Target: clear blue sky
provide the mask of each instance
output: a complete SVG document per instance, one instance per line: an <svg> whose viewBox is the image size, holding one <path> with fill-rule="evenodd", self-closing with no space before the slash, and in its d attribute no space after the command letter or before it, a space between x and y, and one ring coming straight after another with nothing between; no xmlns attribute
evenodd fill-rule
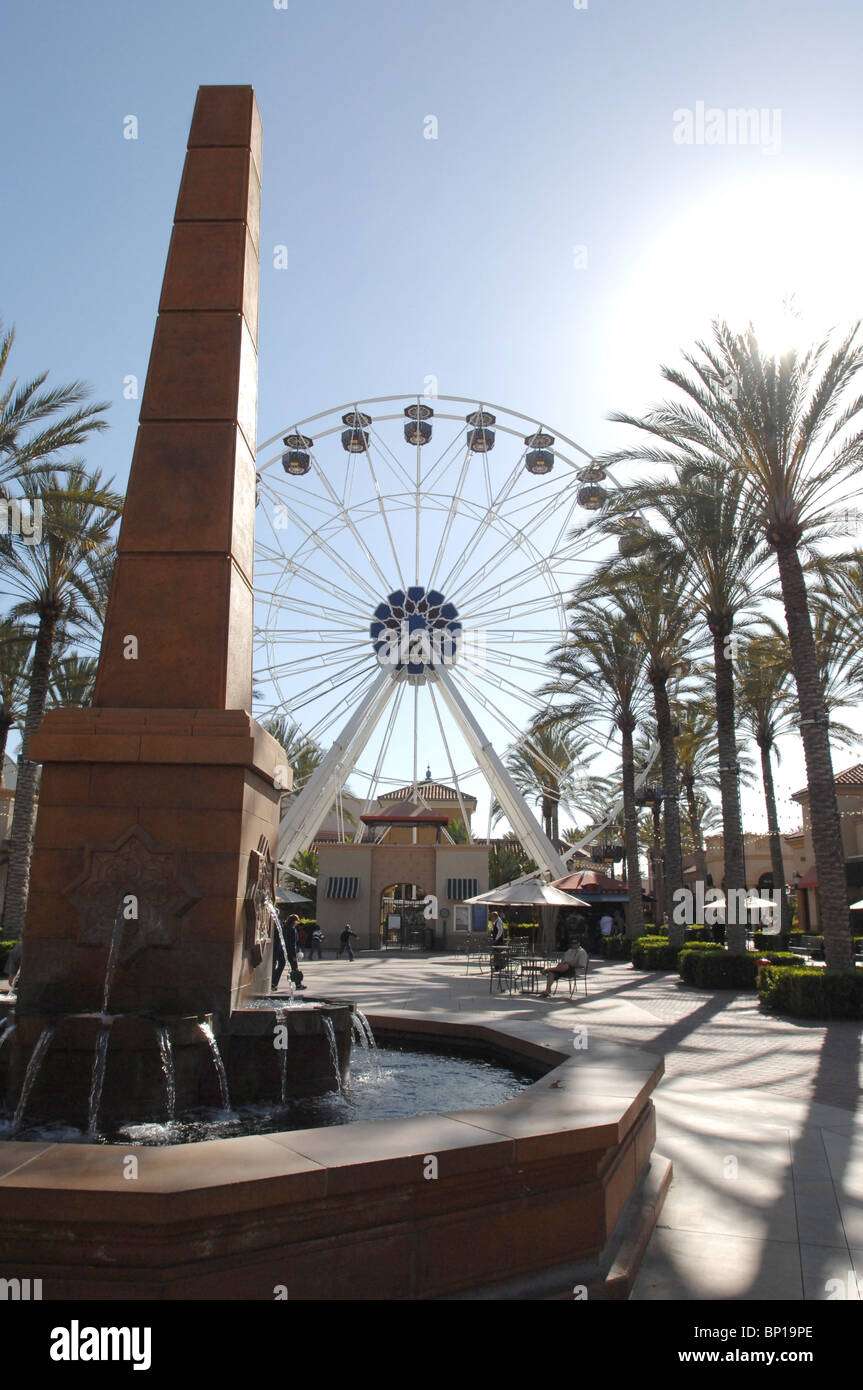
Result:
<svg viewBox="0 0 863 1390"><path fill-rule="evenodd" d="M860 309L859 213L863 204L862 15L845 3L594 0L577 10L570 0L369 0L291 0L284 11L268 0L33 3L6 0L0 33L0 102L4 134L1 314L19 327L14 366L22 377L48 367L55 382L81 375L112 405L110 433L92 444L89 459L125 483L139 406L121 397L124 376L144 377L195 89L201 83L252 83L264 124L259 436L347 398L416 390L433 373L442 392L496 400L549 422L597 452L620 440L605 418L610 409L640 410L658 393L657 365L708 329L710 316L792 291L814 323L852 318ZM755 107L767 121L756 144L677 144L674 112ZM273 269L272 247L288 245L289 269ZM138 117L139 139L123 139L123 120ZM428 115L438 118L438 139L423 138ZM586 265L576 266L575 246L586 247Z"/></svg>

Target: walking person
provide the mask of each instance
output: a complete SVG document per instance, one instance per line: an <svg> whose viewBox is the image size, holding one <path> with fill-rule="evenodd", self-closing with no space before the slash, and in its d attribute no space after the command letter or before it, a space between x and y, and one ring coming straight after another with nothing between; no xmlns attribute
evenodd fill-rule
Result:
<svg viewBox="0 0 863 1390"><path fill-rule="evenodd" d="M318 922L311 923L311 931L309 941L309 960L314 960L316 952L318 960L322 960L322 950L325 940L324 935L320 928Z"/></svg>
<svg viewBox="0 0 863 1390"><path fill-rule="evenodd" d="M504 952L506 942L505 925L498 911L493 911L489 920L488 927L491 934L492 956L492 972L497 973L503 970L506 958Z"/></svg>
<svg viewBox="0 0 863 1390"><path fill-rule="evenodd" d="M353 932L349 923L346 923L345 928L340 935L340 945L336 958L341 958L346 950L349 961L353 961L355 957L351 945L351 937L358 939L358 934Z"/></svg>
<svg viewBox="0 0 863 1390"><path fill-rule="evenodd" d="M305 990L306 986L302 982L304 977L302 972L299 968L298 957L299 946L297 928L299 918L295 913L288 917L284 927L285 947L292 982L297 990Z"/></svg>

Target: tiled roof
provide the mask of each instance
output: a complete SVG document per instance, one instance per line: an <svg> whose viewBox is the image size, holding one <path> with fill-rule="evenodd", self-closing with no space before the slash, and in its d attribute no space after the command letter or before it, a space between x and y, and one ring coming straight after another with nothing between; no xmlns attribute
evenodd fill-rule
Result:
<svg viewBox="0 0 863 1390"><path fill-rule="evenodd" d="M363 815L359 818L366 824L389 824L409 822L414 823L419 822L445 825L448 820L447 814L432 810L412 801L407 801L398 807L390 807Z"/></svg>
<svg viewBox="0 0 863 1390"><path fill-rule="evenodd" d="M443 802L458 802L458 793L456 789L440 783L429 781L422 781L417 784L417 791L426 801ZM381 793L377 799L382 802L414 798L415 787L411 784L393 791ZM462 801L475 803L476 798L466 793L462 793Z"/></svg>
<svg viewBox="0 0 863 1390"><path fill-rule="evenodd" d="M835 774L834 778L837 789L844 789L859 788L863 791L863 764L858 764ZM793 799L799 799L803 797L808 797L808 786L792 794Z"/></svg>

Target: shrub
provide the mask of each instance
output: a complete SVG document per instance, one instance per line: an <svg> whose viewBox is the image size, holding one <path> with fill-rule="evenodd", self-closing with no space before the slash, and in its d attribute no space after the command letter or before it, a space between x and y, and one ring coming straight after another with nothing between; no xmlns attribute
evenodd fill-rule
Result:
<svg viewBox="0 0 863 1390"><path fill-rule="evenodd" d="M791 951L760 951L756 953L759 958L764 959L775 965L790 966L798 966L800 963L800 958Z"/></svg>
<svg viewBox="0 0 863 1390"><path fill-rule="evenodd" d="M780 951L787 950L788 942L788 935L755 931L753 937L755 948L763 953L768 952L775 948Z"/></svg>
<svg viewBox="0 0 863 1390"><path fill-rule="evenodd" d="M607 959L630 959L631 939L620 935L611 935L600 940L599 947L601 956Z"/></svg>
<svg viewBox="0 0 863 1390"><path fill-rule="evenodd" d="M863 1019L863 970L829 971L812 967L770 965L762 969L758 987L760 999L769 1008L792 1016L804 1018L822 1018Z"/></svg>
<svg viewBox="0 0 863 1390"><path fill-rule="evenodd" d="M4 969L8 955L14 947L19 944L17 939L0 938L0 970Z"/></svg>
<svg viewBox="0 0 863 1390"><path fill-rule="evenodd" d="M715 944L713 940L712 928L705 926L696 926L685 930L685 940Z"/></svg>
<svg viewBox="0 0 863 1390"><path fill-rule="evenodd" d="M677 967L678 947L669 945L665 936L644 936L632 941L630 955L634 968L649 970L673 970Z"/></svg>
<svg viewBox="0 0 863 1390"><path fill-rule="evenodd" d="M754 989L756 982L756 957L754 953L732 954L719 945L700 945L681 950L678 965L680 976L688 984L707 988Z"/></svg>

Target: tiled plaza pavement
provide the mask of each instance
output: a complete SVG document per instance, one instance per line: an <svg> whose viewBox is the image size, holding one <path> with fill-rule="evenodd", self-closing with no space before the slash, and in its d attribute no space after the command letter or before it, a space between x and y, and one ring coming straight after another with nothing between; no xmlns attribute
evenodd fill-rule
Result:
<svg viewBox="0 0 863 1390"><path fill-rule="evenodd" d="M859 1297L857 1278L863 1279L863 1109L860 1105L860 1026L851 1022L805 1023L763 1014L753 994L701 991L681 984L674 975L643 974L622 963L592 961L587 996L570 1001L566 987L548 1004L530 996L489 995L489 979L450 957L364 953L356 960L303 963L310 991L350 996L366 1011L480 1012L510 1021L527 1034L540 1020L569 1036L575 1023L588 1026L589 1036L627 1043L663 1055L667 1072L655 1095L658 1119L657 1149L674 1161L674 1179L632 1295L636 1300L790 1300Z"/></svg>

